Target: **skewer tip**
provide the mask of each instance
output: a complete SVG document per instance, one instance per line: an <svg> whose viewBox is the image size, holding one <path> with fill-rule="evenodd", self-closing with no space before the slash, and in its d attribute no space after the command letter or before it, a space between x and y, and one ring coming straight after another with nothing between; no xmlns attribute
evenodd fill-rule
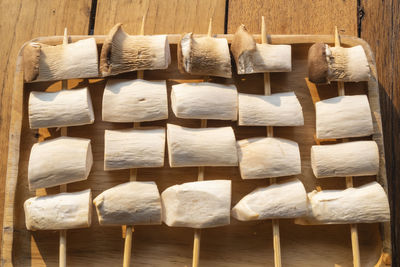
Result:
<svg viewBox="0 0 400 267"><path fill-rule="evenodd" d="M261 29L261 43L267 43L267 38L266 27L265 18L266 17L262 16Z"/></svg>
<svg viewBox="0 0 400 267"><path fill-rule="evenodd" d="M335 47L340 47L340 38L337 26L335 26L334 37Z"/></svg>
<svg viewBox="0 0 400 267"><path fill-rule="evenodd" d="M208 35L207 33L208 37L210 37L212 36L212 18L210 18L209 22L208 31Z"/></svg>
<svg viewBox="0 0 400 267"><path fill-rule="evenodd" d="M64 29L63 42L64 46L66 44L68 44L68 32L66 27Z"/></svg>

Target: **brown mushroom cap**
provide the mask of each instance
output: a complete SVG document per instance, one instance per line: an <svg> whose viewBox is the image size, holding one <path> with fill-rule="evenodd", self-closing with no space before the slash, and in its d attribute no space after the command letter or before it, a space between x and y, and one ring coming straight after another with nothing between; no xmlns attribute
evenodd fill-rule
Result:
<svg viewBox="0 0 400 267"><path fill-rule="evenodd" d="M256 50L256 43L252 35L250 35L246 28L243 24L238 27L237 31L236 31L231 44L231 51L235 59L236 63L237 64L238 64L239 58L244 52L248 51L252 51Z"/></svg>
<svg viewBox="0 0 400 267"><path fill-rule="evenodd" d="M315 43L309 48L308 57L308 70L309 80L314 83L320 84L321 83L327 83L328 81L328 62L326 56L326 45L323 43Z"/></svg>
<svg viewBox="0 0 400 267"><path fill-rule="evenodd" d="M25 82L31 82L35 80L38 76L39 74L39 65L41 49L41 44L32 42L26 45L23 50L23 62L24 78Z"/></svg>
<svg viewBox="0 0 400 267"><path fill-rule="evenodd" d="M112 71L112 65L110 60L112 51L112 43L117 34L121 34L126 35L122 28L121 29L122 23L118 23L111 29L104 42L102 48L100 56L100 71L102 75L103 76L107 76L111 75Z"/></svg>

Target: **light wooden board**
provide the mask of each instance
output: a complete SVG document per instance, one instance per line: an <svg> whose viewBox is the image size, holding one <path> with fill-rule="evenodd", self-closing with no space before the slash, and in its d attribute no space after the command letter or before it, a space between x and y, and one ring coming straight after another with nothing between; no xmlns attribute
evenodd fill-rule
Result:
<svg viewBox="0 0 400 267"><path fill-rule="evenodd" d="M16 62L19 49L24 43L37 36L60 35L64 32L64 27L68 27L70 34L87 34L89 26L89 15L91 7L91 0L87 0L75 1L71 0L43 1L37 0L33 1L27 0L5 0L0 2L0 9L3 13L0 17L0 36L2 36L0 50L0 114L0 150L1 154L0 159L0 228L3 223L3 210L5 181L7 166L7 153L11 112L11 102L13 90L13 85ZM2 234L0 231L0 241Z"/></svg>
<svg viewBox="0 0 400 267"><path fill-rule="evenodd" d="M58 233L54 231L41 231L32 233L26 230L24 220L23 201L35 193L27 191L27 166L30 148L36 141L35 131L29 129L27 117L27 97L31 90L54 90L54 83L38 83L26 85L22 95L22 83L16 83L13 116L13 129L17 131L19 126L18 119L22 118L22 126L19 165L15 160L9 162L9 181L16 183L15 203L7 203L7 208L14 211L14 231L6 232L14 237L13 252L15 266L33 266L56 265L58 260ZM345 188L344 179L330 178L317 181L312 174L310 163L310 147L313 143L315 112L305 83L307 50L311 42L320 41L330 42L334 38L330 36L320 37L307 36L301 37L270 36L272 43L293 43L293 73L275 73L271 75L272 87L275 93L294 89L304 110L305 127L277 127L275 131L276 136L290 139L299 143L302 160L302 174L296 177L301 179L308 191L314 189L316 185L322 183L324 188ZM230 226L212 229L207 229L202 232L202 240L200 264L204 266L272 266L273 260L271 221L249 222L239 222L233 219ZM283 266L351 266L352 256L348 225L331 226L302 226L294 225L292 220L281 220L281 229ZM179 266L190 265L193 239L193 229L171 228L164 226L136 226L132 259L139 266ZM93 198L104 190L129 180L129 170L103 172L104 129L119 129L131 127L131 124L114 124L101 121L101 103L105 80L91 80L89 84L77 81L71 81L70 86L89 86L92 97L96 119L95 124L69 128L69 136L92 138L94 165L88 180L71 184L67 187L71 191L76 191L86 188L93 188ZM120 227L99 227L95 212L92 217L93 224L89 229L69 230L68 243L68 261L71 266L84 266L91 264L98 266L114 266L122 263L123 242ZM171 168L167 166L163 168L138 170L138 180L155 180L161 191L174 184L197 180L197 168ZM241 180L237 167L215 167L205 169L205 179L231 179L233 184L232 205L236 203L246 194L257 187L266 185L267 180ZM363 266L372 266L379 258L381 247L378 224L360 225L360 236L361 258ZM144 77L151 80L167 80L168 90L180 80L195 79L200 77L179 74L177 70L176 60L176 45L172 45L172 64L168 70L147 72ZM215 82L234 82L240 92L263 94L263 77L261 73L242 77L235 76L233 80L214 79ZM239 127L233 122L210 120L208 127L230 125L234 128L237 139L258 136L265 136L265 127ZM351 94L370 93L377 89L375 83L348 84ZM176 119L170 109L168 122L191 127L200 127L200 120ZM319 87L322 99L336 95L335 84ZM375 177L363 177L356 180L356 186L372 181ZM10 141L14 149L19 143L18 130ZM343 43L349 45L360 43L357 39L343 38ZM142 123L145 125L165 126L166 121ZM136 73L129 73L118 76L122 78L136 78ZM57 193L59 188L51 188L48 193ZM15 159L18 150L13 150L11 158ZM50 131L53 137L59 136L59 132ZM170 40L176 42L179 36L175 36ZM61 42L62 37L50 39ZM18 179L14 176L18 170ZM361 42L367 50L367 45Z"/></svg>
<svg viewBox="0 0 400 267"><path fill-rule="evenodd" d="M284 1L268 0L230 0L228 11L228 33L234 33L240 24L245 24L248 30L252 33L259 33L261 28L261 16L265 16L267 32L270 34L333 34L334 25L338 27L342 34L357 36L357 1L351 1L335 0L331 1L321 0L288 0Z"/></svg>
<svg viewBox="0 0 400 267"><path fill-rule="evenodd" d="M164 34L192 32L197 33L207 33L209 19L213 18L213 33L224 33L225 7L225 0L157 0L153 1L147 0L120 1L106 0L102 0L98 2L96 17L94 34L107 34L112 27L117 23L123 23L124 30L128 33L132 35L139 33L143 14L147 13L145 29L145 34Z"/></svg>

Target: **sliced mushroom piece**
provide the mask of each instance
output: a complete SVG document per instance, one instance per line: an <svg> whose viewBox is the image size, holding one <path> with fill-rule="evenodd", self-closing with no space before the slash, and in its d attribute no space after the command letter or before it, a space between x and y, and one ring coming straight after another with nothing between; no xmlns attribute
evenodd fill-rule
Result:
<svg viewBox="0 0 400 267"><path fill-rule="evenodd" d="M127 183L121 184L113 187L103 192L94 199L93 202L96 208L100 225L148 225L161 224L161 201L159 192L156 184L153 182L132 181Z"/></svg>
<svg viewBox="0 0 400 267"><path fill-rule="evenodd" d="M280 45L262 44L256 43L253 37L249 33L244 25L240 25L234 36L231 46L231 50L236 62L237 70L237 74L263 73L266 72L289 72L292 70L291 59L291 45Z"/></svg>
<svg viewBox="0 0 400 267"><path fill-rule="evenodd" d="M320 101L315 104L316 114L316 137L319 139L342 138L368 136L373 134L373 128L372 117L367 95L353 95L351 96L340 96Z"/></svg>
<svg viewBox="0 0 400 267"><path fill-rule="evenodd" d="M293 218L305 216L307 212L307 195L304 186L300 180L296 179L295 180L279 184L275 184L265 187L261 187L256 189L244 197L236 204L232 210L232 216L241 221L273 219Z"/></svg>
<svg viewBox="0 0 400 267"><path fill-rule="evenodd" d="M205 83L185 83L172 86L171 101L172 109L176 117L188 119L206 119L227 120L231 120L235 121L237 118L237 90L235 86L204 82Z"/></svg>
<svg viewBox="0 0 400 267"><path fill-rule="evenodd" d="M299 147L297 143L293 141L281 138L267 137L257 137L255 138L244 139L237 142L237 145L240 171L242 179L258 179L269 178L293 175L301 174L301 161Z"/></svg>
<svg viewBox="0 0 400 267"><path fill-rule="evenodd" d="M83 191L70 193L63 193L30 198L25 201L24 205L25 217L25 221L27 229L32 231L39 230L60 230L67 229L86 228L91 226L91 214L92 210L91 195L90 189L88 189Z"/></svg>
<svg viewBox="0 0 400 267"><path fill-rule="evenodd" d="M333 177L359 176L376 175L379 171L379 152L378 147L375 141L356 141L354 142L349 142L337 144L312 146L311 151L311 163L314 175L318 178Z"/></svg>
<svg viewBox="0 0 400 267"><path fill-rule="evenodd" d="M230 224L231 190L231 180L211 180L203 181L193 182L172 186L163 191L161 195L163 212L162 215L164 223L172 227L210 228L226 225Z"/></svg>
<svg viewBox="0 0 400 267"><path fill-rule="evenodd" d="M107 83L103 94L102 115L103 121L114 122L141 122L168 119L168 105L166 81L147 81L139 79L133 80L110 79Z"/></svg>
<svg viewBox="0 0 400 267"><path fill-rule="evenodd" d="M348 188L344 190L324 190L319 192L315 190L307 195L309 203L307 217L295 219L297 224L340 224L363 223L368 223L385 222L390 220L390 213L387 195L381 185L376 182L374 182L355 188Z"/></svg>
<svg viewBox="0 0 400 267"><path fill-rule="evenodd" d="M231 67L231 59L227 40L224 38L202 37L193 37L192 33L184 34L178 44L178 68L183 73L188 73L193 75L214 76L229 78L232 78Z"/></svg>
<svg viewBox="0 0 400 267"><path fill-rule="evenodd" d="M23 57L24 55L24 78L25 82L47 81L63 80L81 78L89 78L98 77L98 55L96 42L94 38L87 38L89 39L80 40L76 42L64 45L60 45L52 46L35 42L31 43L24 47Z"/></svg>
<svg viewBox="0 0 400 267"><path fill-rule="evenodd" d="M316 43L310 47L308 54L308 64L309 80L314 83L328 83L332 81L355 82L368 81L370 77L370 70L368 60L362 46L360 45L348 48L340 47L331 47L323 43Z"/></svg>
<svg viewBox="0 0 400 267"><path fill-rule="evenodd" d="M239 125L248 126L300 126L304 125L304 121L302 108L294 92L287 92L285 93L278 93L266 96L265 95L243 94L239 94L239 117L238 121Z"/></svg>
<svg viewBox="0 0 400 267"><path fill-rule="evenodd" d="M104 170L112 170L138 168L143 168L160 167L164 166L165 140L165 128L149 128L114 130L105 130L105 141Z"/></svg>
<svg viewBox="0 0 400 267"><path fill-rule="evenodd" d="M79 181L86 180L92 167L93 161L90 139L70 137L60 137L34 144L32 148L29 160L28 171L29 188L32 190L40 188L46 188Z"/></svg>
<svg viewBox="0 0 400 267"><path fill-rule="evenodd" d="M63 90L55 92L44 92L34 91L30 93L29 100L29 121L31 129L76 126L90 124L94 123L94 115L90 93L87 87L81 89Z"/></svg>
<svg viewBox="0 0 400 267"><path fill-rule="evenodd" d="M171 167L186 167L209 166L237 166L238 162L235 136L232 127L202 128L189 128L178 126L179 125L167 124L167 138L169 163Z"/></svg>
<svg viewBox="0 0 400 267"><path fill-rule="evenodd" d="M114 75L126 72L141 70L148 70L167 69L171 61L168 39L167 35L155 35L151 36L139 35L129 35L123 31L121 23L117 23L110 31L105 40L101 51L100 60L100 69L102 76L107 76Z"/></svg>

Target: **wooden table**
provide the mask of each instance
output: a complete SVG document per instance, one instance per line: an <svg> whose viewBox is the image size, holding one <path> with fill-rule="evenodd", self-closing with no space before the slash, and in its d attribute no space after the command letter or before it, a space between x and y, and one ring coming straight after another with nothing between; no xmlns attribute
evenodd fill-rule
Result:
<svg viewBox="0 0 400 267"><path fill-rule="evenodd" d="M0 18L0 35L2 39L0 51L0 97L1 101L0 126L0 227L2 224L5 180L13 78L16 56L23 43L35 37L53 35L62 35L66 26L70 35L91 34L106 34L116 22L122 22L126 31L131 34L139 33L142 16L147 10L146 34L191 32L198 33L207 33L208 19L213 17L213 32L218 33L234 33L237 27L242 23L246 25L250 32L259 32L262 14L267 17L267 31L271 34L332 34L336 24L342 34L358 36L369 42L375 54L380 85L380 92L386 156L388 184L392 215L393 266L400 265L400 230L394 227L400 225L400 97L400 65L395 63L400 61L400 19L400 2L396 0L381 1L365 0L357 1L331 0L288 0L284 1L264 0L168 0L141 0L123 1L103 0L99 1L83 0L78 1L68 0L49 1L41 0L2 0L0 4L0 8L3 12Z"/></svg>

